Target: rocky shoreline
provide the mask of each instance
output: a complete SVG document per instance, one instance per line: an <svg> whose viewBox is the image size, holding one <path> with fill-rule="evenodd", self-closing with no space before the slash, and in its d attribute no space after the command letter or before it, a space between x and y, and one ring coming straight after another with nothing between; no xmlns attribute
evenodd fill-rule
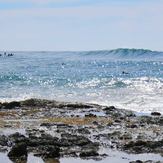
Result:
<svg viewBox="0 0 163 163"><path fill-rule="evenodd" d="M130 111L116 108L113 106L102 106L94 104L71 103L54 101L35 99L31 99L18 102L14 101L9 103L0 103L0 125L1 129L0 140L0 151L7 153L10 160L16 163L21 162L27 162L27 158L30 152L36 156L42 158L46 162L50 159L58 159L66 157L71 157L85 159L101 160L109 156L109 154L104 152L99 152L102 148L120 151L130 154L140 154L147 153L159 154L162 159L156 161L147 159L144 161L139 160L139 156L137 160L127 161L133 163L140 163L144 162L149 163L159 163L163 162L163 117L160 113L156 112L151 113L151 115L138 115L137 113ZM16 129L23 129L24 132L16 132ZM6 133L5 133L6 129L15 131Z"/></svg>

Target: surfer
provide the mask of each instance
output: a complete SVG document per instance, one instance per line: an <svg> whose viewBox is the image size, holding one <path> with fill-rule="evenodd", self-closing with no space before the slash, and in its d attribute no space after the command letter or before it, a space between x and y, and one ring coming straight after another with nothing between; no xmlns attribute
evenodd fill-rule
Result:
<svg viewBox="0 0 163 163"><path fill-rule="evenodd" d="M122 70L122 74L127 75L130 73L123 71Z"/></svg>
<svg viewBox="0 0 163 163"><path fill-rule="evenodd" d="M13 56L14 54L13 53L9 53L8 56Z"/></svg>

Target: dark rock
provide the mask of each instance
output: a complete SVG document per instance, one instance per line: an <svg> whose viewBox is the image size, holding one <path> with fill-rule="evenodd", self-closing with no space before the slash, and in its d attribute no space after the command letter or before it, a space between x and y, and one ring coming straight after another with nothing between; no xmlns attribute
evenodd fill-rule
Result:
<svg viewBox="0 0 163 163"><path fill-rule="evenodd" d="M14 163L27 163L27 156L22 156L18 157L10 157L9 159Z"/></svg>
<svg viewBox="0 0 163 163"><path fill-rule="evenodd" d="M77 130L78 133L83 134L90 134L91 133L88 129L84 128L81 128Z"/></svg>
<svg viewBox="0 0 163 163"><path fill-rule="evenodd" d="M115 131L111 133L108 133L108 138L111 139L115 139L120 137L121 136L121 132L119 131Z"/></svg>
<svg viewBox="0 0 163 163"><path fill-rule="evenodd" d="M149 124L155 124L157 122L150 116L141 116L139 121L140 121L141 124L146 124L144 123Z"/></svg>
<svg viewBox="0 0 163 163"><path fill-rule="evenodd" d="M3 103L3 108L6 109L11 109L22 106L20 104L20 102L12 101L14 102L7 103Z"/></svg>
<svg viewBox="0 0 163 163"><path fill-rule="evenodd" d="M129 124L131 125L127 125L126 127L131 128L138 128L137 124Z"/></svg>
<svg viewBox="0 0 163 163"><path fill-rule="evenodd" d="M90 149L86 149L88 150L83 150L80 154L79 156L82 157L88 157L95 156L99 156L99 154L96 150Z"/></svg>
<svg viewBox="0 0 163 163"><path fill-rule="evenodd" d="M59 145L59 140L58 142L59 139L55 137L53 137L50 135L46 134L42 134L41 137L32 136L31 138L31 136L29 137L28 146L33 147L37 147L43 145Z"/></svg>
<svg viewBox="0 0 163 163"><path fill-rule="evenodd" d="M0 145L3 146L8 146L8 138L4 135L0 135Z"/></svg>
<svg viewBox="0 0 163 163"><path fill-rule="evenodd" d="M161 163L161 161L154 161L150 160L146 161L136 160L137 161L132 161L129 163Z"/></svg>
<svg viewBox="0 0 163 163"><path fill-rule="evenodd" d="M73 135L69 134L65 133L67 134L61 134L62 139L61 140L60 142L62 146L62 142L67 142L67 145L78 146L82 146L93 143L87 138L83 136Z"/></svg>
<svg viewBox="0 0 163 163"><path fill-rule="evenodd" d="M118 138L121 140L128 140L132 139L132 134L128 133L124 133L126 134L121 134L123 135Z"/></svg>
<svg viewBox="0 0 163 163"><path fill-rule="evenodd" d="M98 117L94 114L90 113L91 114L86 114L85 117Z"/></svg>
<svg viewBox="0 0 163 163"><path fill-rule="evenodd" d="M26 143L28 142L28 138L21 134L17 132L16 133L9 135L9 138L10 142L15 143L23 142Z"/></svg>
<svg viewBox="0 0 163 163"><path fill-rule="evenodd" d="M160 117L158 120L158 124L162 126L163 126L163 117Z"/></svg>
<svg viewBox="0 0 163 163"><path fill-rule="evenodd" d="M31 98L33 99L29 99L21 102L21 105L27 107L39 107L46 108L47 106L51 106L51 108L53 104L55 107L56 101L45 100L41 99L43 100L39 99L37 99Z"/></svg>
<svg viewBox="0 0 163 163"><path fill-rule="evenodd" d="M121 120L117 119L113 122L120 123L121 123Z"/></svg>
<svg viewBox="0 0 163 163"><path fill-rule="evenodd" d="M94 126L95 125L99 125L100 124L96 121L93 121Z"/></svg>
<svg viewBox="0 0 163 163"><path fill-rule="evenodd" d="M157 112L151 112L151 115L154 116L161 116L161 113Z"/></svg>
<svg viewBox="0 0 163 163"><path fill-rule="evenodd" d="M74 104L68 104L65 106L72 108L76 108L74 109L79 108L92 108L92 106L90 105L84 104L76 103Z"/></svg>
<svg viewBox="0 0 163 163"><path fill-rule="evenodd" d="M9 158L16 157L27 156L27 147L26 143L18 143L13 146L8 154Z"/></svg>
<svg viewBox="0 0 163 163"><path fill-rule="evenodd" d="M108 106L110 107L106 107L102 110L107 111L114 111L116 108L113 106Z"/></svg>
<svg viewBox="0 0 163 163"><path fill-rule="evenodd" d="M40 126L49 127L56 125L52 123L43 123L41 124L40 125Z"/></svg>
<svg viewBox="0 0 163 163"><path fill-rule="evenodd" d="M44 158L53 158L60 157L60 148L57 146L49 145L45 145L43 146L39 146L38 149L38 153L34 155L40 156Z"/></svg>
<svg viewBox="0 0 163 163"><path fill-rule="evenodd" d="M161 153L162 151L162 149L161 149L163 146L163 140L159 141L147 141L140 140L136 141L131 141L123 146L123 149L129 151L129 152L140 153L156 152L157 150L157 153Z"/></svg>
<svg viewBox="0 0 163 163"><path fill-rule="evenodd" d="M140 160L136 160L136 161L129 162L132 163L142 163L144 162Z"/></svg>

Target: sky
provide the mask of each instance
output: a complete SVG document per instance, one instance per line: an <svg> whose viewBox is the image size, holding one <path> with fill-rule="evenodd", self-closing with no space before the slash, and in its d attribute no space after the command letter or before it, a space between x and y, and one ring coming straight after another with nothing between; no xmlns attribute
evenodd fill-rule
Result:
<svg viewBox="0 0 163 163"><path fill-rule="evenodd" d="M26 51L30 50L35 51L69 51L92 50L107 50L119 48L139 48L163 51L163 0L0 0L0 50L7 50Z"/></svg>

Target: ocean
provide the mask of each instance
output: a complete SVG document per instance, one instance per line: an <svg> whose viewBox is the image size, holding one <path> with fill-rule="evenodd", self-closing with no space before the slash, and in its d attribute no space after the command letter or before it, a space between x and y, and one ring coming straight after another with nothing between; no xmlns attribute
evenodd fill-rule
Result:
<svg viewBox="0 0 163 163"><path fill-rule="evenodd" d="M0 56L0 102L8 101L21 100L32 98L37 98L64 101L78 102L91 103L95 103L103 105L113 105L119 108L132 110L143 113L149 113L153 111L158 111L163 113L163 52L152 51L140 49L118 49L114 50L91 51L69 52L48 52L44 51L40 52L12 52L15 56Z"/></svg>

